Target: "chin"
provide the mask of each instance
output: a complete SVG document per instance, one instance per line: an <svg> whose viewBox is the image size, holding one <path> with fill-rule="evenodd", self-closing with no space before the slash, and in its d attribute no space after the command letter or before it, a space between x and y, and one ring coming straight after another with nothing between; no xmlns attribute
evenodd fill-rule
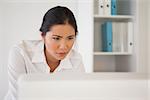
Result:
<svg viewBox="0 0 150 100"><path fill-rule="evenodd" d="M66 55L56 54L55 57L57 60L63 60L67 55L66 53Z"/></svg>
<svg viewBox="0 0 150 100"><path fill-rule="evenodd" d="M55 58L58 60L62 60L66 57L61 58L59 57Z"/></svg>

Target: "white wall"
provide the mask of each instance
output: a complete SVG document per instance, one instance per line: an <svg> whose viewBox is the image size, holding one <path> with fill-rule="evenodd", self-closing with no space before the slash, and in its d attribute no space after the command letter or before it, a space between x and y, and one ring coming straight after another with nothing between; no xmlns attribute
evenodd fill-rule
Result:
<svg viewBox="0 0 150 100"><path fill-rule="evenodd" d="M4 63L5 59L4 61L5 56L3 54L4 48L5 50L4 45L5 45L4 40L4 36L5 32L4 34L2 28L3 30L3 22L5 22L1 19L4 17L2 13L2 4L0 1L0 100L2 100L2 98L4 95L6 91L7 87L7 80L6 82L7 78L6 67L4 67Z"/></svg>
<svg viewBox="0 0 150 100"><path fill-rule="evenodd" d="M148 44L149 48L148 51L150 51L150 18L149 20L150 16L150 6L149 8L150 4L150 0L148 3L147 9L148 7L148 39L149 41L148 42L149 46ZM149 61L150 59L150 52L148 52L149 57ZM150 67L149 69L149 74L150 72ZM149 67L150 65L150 61L149 62Z"/></svg>
<svg viewBox="0 0 150 100"><path fill-rule="evenodd" d="M0 37L1 38L3 39L0 39L1 46L0 47L0 63L1 61L0 70L0 100L3 98L8 88L7 71L7 65L8 53L10 49L11 46L15 44L21 40L40 39L40 34L39 29L42 22L43 15L44 15L47 10L54 6L59 5L67 6L69 8L73 11L77 20L77 25L79 22L79 30L81 30L78 37L79 37L79 49L82 50L81 53L86 49L81 49L85 47L84 43L85 43L87 39L85 39L86 34L89 30L83 30L85 29L84 25L85 19L84 22L80 22L83 21L79 18L78 13L80 11L80 15L81 13L80 9L79 11L78 8L78 1L76 0L31 0L1 0L0 3L0 34L1 32ZM86 55L86 57L84 57L83 56L85 62L87 57L88 56L84 53L84 56ZM89 64L90 62L89 63L85 65L85 66L88 65L89 66L93 64ZM80 49L80 45L81 43L81 47ZM88 61L90 60L92 59L88 59ZM87 21L86 25L88 23ZM87 33L90 34L92 33Z"/></svg>
<svg viewBox="0 0 150 100"><path fill-rule="evenodd" d="M148 69L147 72L148 70L148 96L150 100L150 18L149 20L150 16L150 6L149 8L150 4L150 1L146 0L149 2L147 2L148 14L148 52L149 50L148 55L148 67L147 65Z"/></svg>
<svg viewBox="0 0 150 100"><path fill-rule="evenodd" d="M78 15L77 19L79 28L79 34L78 41L80 45L78 46L80 46L79 50L83 56L83 59L84 65L86 68L86 72L91 73L89 72L93 72L93 48L94 50L93 45L93 15L92 17L93 13L93 8L91 7L93 7L92 3L93 5L93 0L78 0Z"/></svg>
<svg viewBox="0 0 150 100"><path fill-rule="evenodd" d="M146 73L147 71L147 65L148 67L147 63L148 59L147 61L148 44L148 37L147 39L148 35L147 33L148 31L148 21L147 23L148 15L148 10L146 4L147 6L147 0L137 0L138 5L137 5L138 7L137 12L137 16L136 16L138 21L137 24L137 31L135 32L138 32L138 36L136 38L137 42L136 46L135 50L136 48L137 58L137 67L138 65L137 72L139 72Z"/></svg>

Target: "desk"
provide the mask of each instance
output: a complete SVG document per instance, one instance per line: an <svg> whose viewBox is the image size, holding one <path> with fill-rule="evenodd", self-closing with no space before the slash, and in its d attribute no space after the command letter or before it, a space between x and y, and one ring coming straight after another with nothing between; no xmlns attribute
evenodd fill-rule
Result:
<svg viewBox="0 0 150 100"><path fill-rule="evenodd" d="M20 78L18 82L19 90L18 96L19 100L146 100L147 98L147 84L146 75L144 74L123 73L93 73L89 74L77 73L56 73L54 74L36 74L24 75Z"/></svg>

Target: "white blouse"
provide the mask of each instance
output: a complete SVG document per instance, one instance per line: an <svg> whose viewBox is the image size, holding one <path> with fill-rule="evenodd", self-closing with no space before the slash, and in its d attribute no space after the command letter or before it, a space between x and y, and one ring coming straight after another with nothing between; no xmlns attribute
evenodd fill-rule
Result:
<svg viewBox="0 0 150 100"><path fill-rule="evenodd" d="M46 59L44 53L44 44L42 40L29 40L27 41L20 41L22 42L18 44L12 47L12 48L9 55L8 66L9 84L9 89L8 93L5 98L5 100L16 100L17 94L17 80L21 74L27 73L25 74L32 73L50 73L50 68L46 62ZM84 72L84 69L81 56L75 49L72 49L64 59L62 60L61 61L59 65L55 70L54 72Z"/></svg>

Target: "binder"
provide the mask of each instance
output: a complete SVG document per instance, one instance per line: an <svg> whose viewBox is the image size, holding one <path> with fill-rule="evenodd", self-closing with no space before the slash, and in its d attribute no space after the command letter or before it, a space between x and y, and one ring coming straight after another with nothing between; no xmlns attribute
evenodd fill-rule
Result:
<svg viewBox="0 0 150 100"><path fill-rule="evenodd" d="M132 22L128 22L128 52L131 53L133 52L133 23Z"/></svg>
<svg viewBox="0 0 150 100"><path fill-rule="evenodd" d="M104 13L104 0L98 0L98 13L99 15L103 15Z"/></svg>
<svg viewBox="0 0 150 100"><path fill-rule="evenodd" d="M102 51L107 52L112 52L112 22L104 22L106 23L102 24Z"/></svg>
<svg viewBox="0 0 150 100"><path fill-rule="evenodd" d="M113 43L112 45L113 49L113 52L127 52L128 51L127 48L128 48L127 45L128 40L126 39L128 38L127 35L128 32L127 29L128 31L127 26L127 22L113 22L112 25L113 29L112 27L113 41L112 39Z"/></svg>
<svg viewBox="0 0 150 100"><path fill-rule="evenodd" d="M117 1L115 0L111 0L111 15L117 15Z"/></svg>
<svg viewBox="0 0 150 100"><path fill-rule="evenodd" d="M121 37L120 39L121 35L120 32L121 34L120 30L121 32L120 27L120 22L113 22L113 27L112 31L113 37L113 45L112 43L113 48L113 52L120 52L121 50Z"/></svg>
<svg viewBox="0 0 150 100"><path fill-rule="evenodd" d="M119 51L119 47L118 42L119 44L118 37L118 28L119 30L118 26L118 22L113 22L112 25L112 43L113 41L112 47L113 51L112 49L113 52L118 52Z"/></svg>
<svg viewBox="0 0 150 100"><path fill-rule="evenodd" d="M103 4L104 2L104 15L111 15L111 0L104 0Z"/></svg>
<svg viewBox="0 0 150 100"><path fill-rule="evenodd" d="M127 52L127 23L125 22L120 22L120 26L119 24L120 28L120 44L121 52Z"/></svg>

